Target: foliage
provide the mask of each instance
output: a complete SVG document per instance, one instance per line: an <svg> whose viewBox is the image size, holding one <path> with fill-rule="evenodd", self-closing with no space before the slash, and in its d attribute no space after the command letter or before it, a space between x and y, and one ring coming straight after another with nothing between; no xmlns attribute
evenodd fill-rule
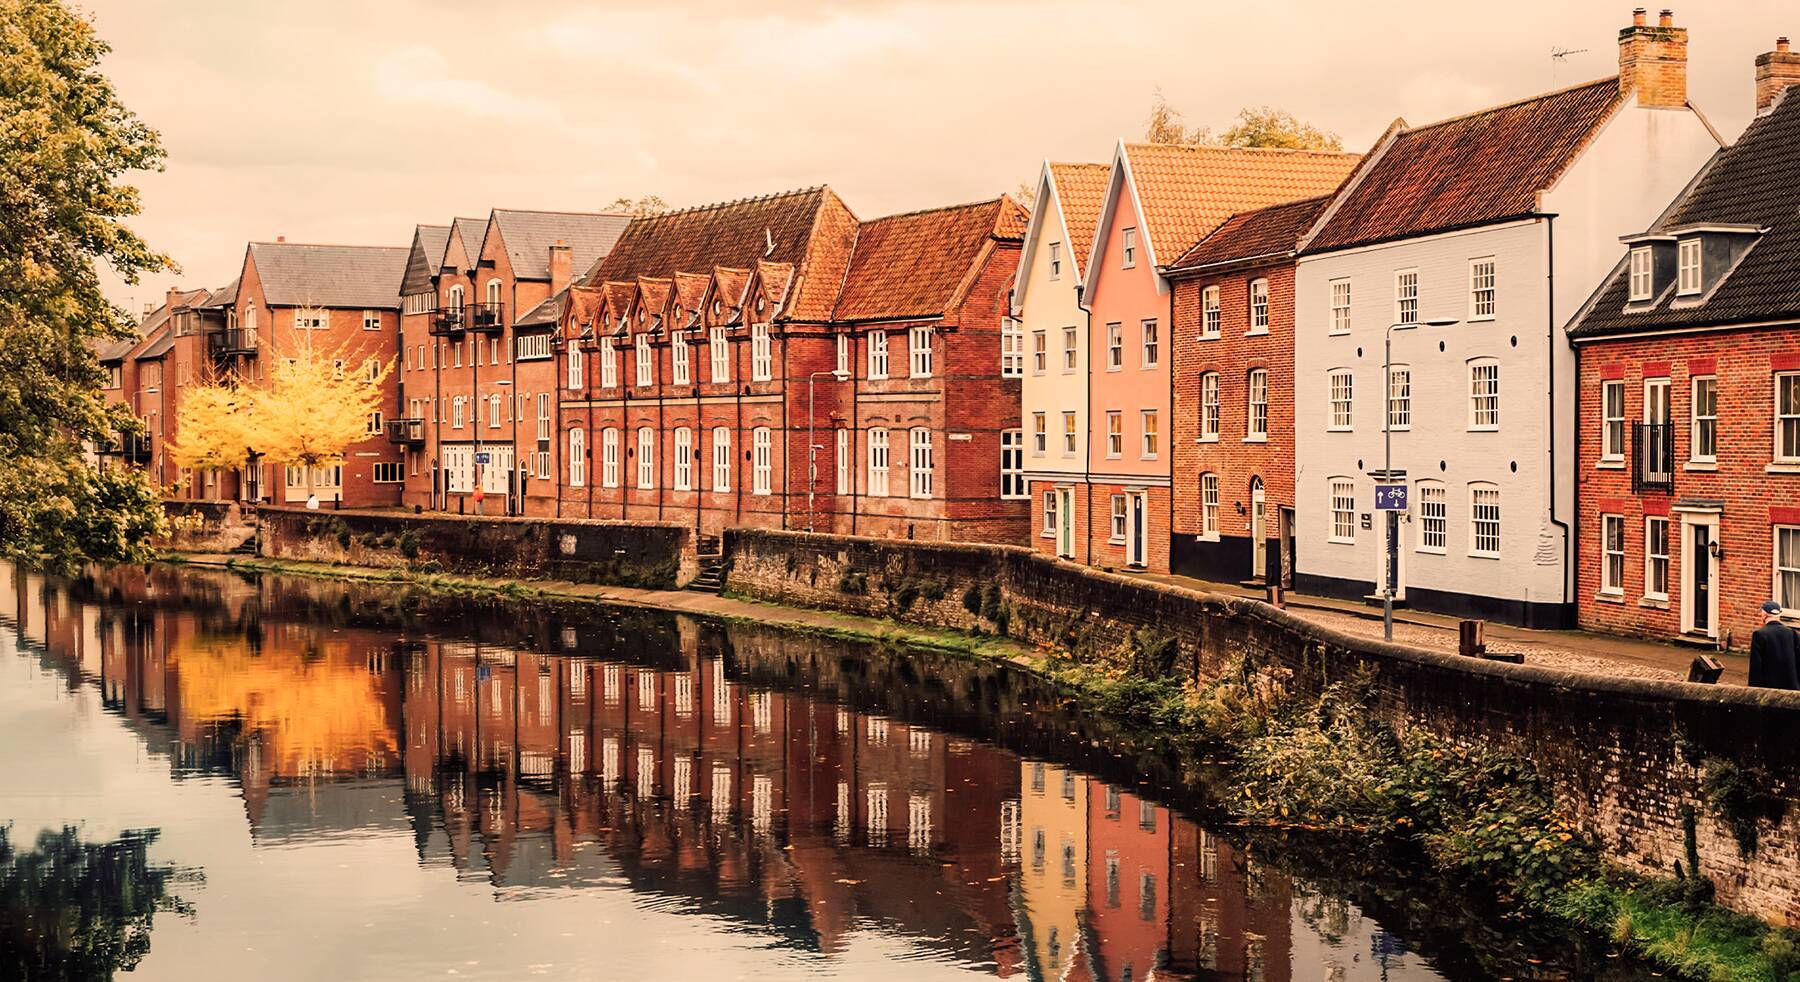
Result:
<svg viewBox="0 0 1800 982"><path fill-rule="evenodd" d="M1701 786L1708 803L1732 832L1741 854L1747 857L1756 853L1759 838L1758 827L1760 821L1780 822L1785 810L1785 801L1769 792L1770 782L1761 775L1743 768L1733 761L1710 757L1705 763Z"/></svg>
<svg viewBox="0 0 1800 982"><path fill-rule="evenodd" d="M1144 137L1147 142L1167 144L1197 144L1222 147L1304 149L1342 151L1342 142L1338 135L1317 128L1296 118L1292 113L1267 106L1242 108L1234 123L1220 134L1205 127L1186 128L1183 114L1169 104L1160 88L1155 91Z"/></svg>
<svg viewBox="0 0 1800 982"><path fill-rule="evenodd" d="M608 204L603 210L617 212L623 212L635 218L653 216L669 210L668 203L658 195L650 194L635 199L625 196L618 197Z"/></svg>
<svg viewBox="0 0 1800 982"><path fill-rule="evenodd" d="M171 459L180 467L196 470L239 467L246 462L254 437L246 430L252 408L250 393L229 382L215 381L192 388L185 394L177 415L177 437L166 447Z"/></svg>
<svg viewBox="0 0 1800 982"><path fill-rule="evenodd" d="M104 445L139 426L124 406L108 406L101 389L105 376L94 351L99 343L132 337L134 324L128 313L104 297L99 270L108 269L128 283L172 265L124 225L140 209L138 192L120 179L131 171L159 169L164 155L156 134L127 110L97 65L108 49L85 19L58 0L0 0L0 557L68 569L85 561L135 561L149 557L148 538L162 527L154 496L141 474L96 472L86 458L85 447Z"/></svg>

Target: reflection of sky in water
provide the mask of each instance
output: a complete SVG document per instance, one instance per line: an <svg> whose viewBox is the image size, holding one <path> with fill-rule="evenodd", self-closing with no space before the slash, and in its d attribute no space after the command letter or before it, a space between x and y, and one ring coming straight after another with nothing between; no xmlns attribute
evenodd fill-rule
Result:
<svg viewBox="0 0 1800 982"><path fill-rule="evenodd" d="M1161 958L1179 968L1216 966L1220 978L1435 979L1353 906L1308 894L1157 804L1065 768L892 720L727 683L716 662L690 654L690 671L662 671L489 651L478 664L471 646L433 643L397 652L392 636L353 628L312 630L264 621L255 650L240 638L205 634L189 615L157 615L156 642L133 650L116 618L53 594L49 604L23 609L24 630L0 629L0 812L18 843L71 823L91 842L139 828L161 829L151 860L201 870L204 880L176 885L195 916L158 915L149 954L132 978L334 979L592 977L925 979L972 973L1142 980ZM651 810L597 790L603 775L660 799ZM18 614L16 584L0 581L0 617ZM728 794L737 804L730 816L710 812L706 803ZM497 777L468 777L459 762L473 758ZM571 766L589 775L576 790L558 776ZM455 770L434 783L434 766L449 758Z"/></svg>

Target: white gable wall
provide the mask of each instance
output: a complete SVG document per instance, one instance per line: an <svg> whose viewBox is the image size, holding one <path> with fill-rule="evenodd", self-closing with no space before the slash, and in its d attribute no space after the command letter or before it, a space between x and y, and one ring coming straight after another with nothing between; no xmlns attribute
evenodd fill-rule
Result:
<svg viewBox="0 0 1800 982"><path fill-rule="evenodd" d="M1083 478L1086 467L1088 427L1087 417L1088 317L1077 301L1080 278L1053 181L1040 183L1041 227L1019 273L1023 301L1016 313L1023 333L1022 428L1026 443L1024 467L1033 480L1066 481ZM1074 454L1063 454L1063 412L1075 412L1077 421L1077 441ZM1063 332L1068 327L1076 328L1076 367L1070 372L1063 369ZM1035 412L1046 413L1046 452L1036 454L1033 431ZM1041 373L1035 368L1034 356L1035 333L1042 331L1046 342L1045 368ZM1058 279L1051 279L1049 245L1060 243L1061 271Z"/></svg>

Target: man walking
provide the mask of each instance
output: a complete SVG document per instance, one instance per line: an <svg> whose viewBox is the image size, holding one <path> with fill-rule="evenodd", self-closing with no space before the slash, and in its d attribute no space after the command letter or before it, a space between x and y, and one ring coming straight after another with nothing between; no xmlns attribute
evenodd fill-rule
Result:
<svg viewBox="0 0 1800 982"><path fill-rule="evenodd" d="M1761 605L1767 622L1753 634L1750 651L1749 686L1794 690L1800 689L1800 644L1795 631L1781 621L1782 605L1772 600Z"/></svg>

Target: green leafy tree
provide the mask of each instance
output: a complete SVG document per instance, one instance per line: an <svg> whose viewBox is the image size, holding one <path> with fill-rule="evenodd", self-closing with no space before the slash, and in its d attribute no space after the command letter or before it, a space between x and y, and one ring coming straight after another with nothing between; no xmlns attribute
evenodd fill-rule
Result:
<svg viewBox="0 0 1800 982"><path fill-rule="evenodd" d="M0 558L65 568L87 561L135 560L148 554L148 539L163 528L157 497L142 475L122 468L98 470L88 460L87 447L108 444L118 432L135 432L138 424L122 406L108 406L101 392L103 374L94 349L99 342L131 336L132 318L102 292L99 269L106 266L128 282L172 265L123 224L140 210L137 190L121 181L128 172L159 169L164 155L156 134L126 109L97 65L108 49L85 19L59 0L0 0Z"/></svg>

